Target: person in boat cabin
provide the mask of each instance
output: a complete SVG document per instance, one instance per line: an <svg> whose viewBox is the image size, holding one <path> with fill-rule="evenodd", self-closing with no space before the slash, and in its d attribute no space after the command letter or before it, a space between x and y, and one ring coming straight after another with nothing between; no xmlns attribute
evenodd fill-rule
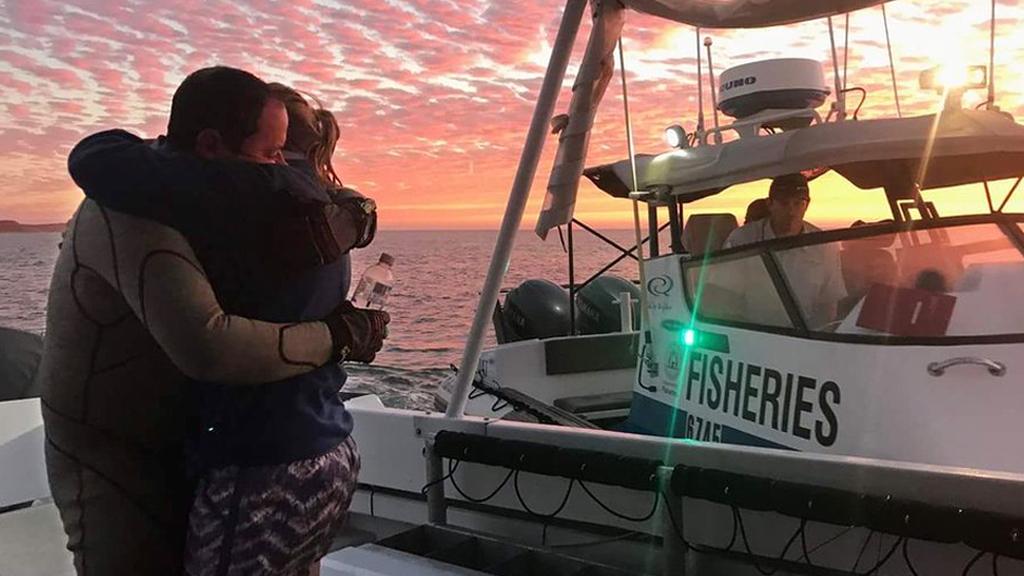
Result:
<svg viewBox="0 0 1024 576"><path fill-rule="evenodd" d="M241 70L218 67L193 72L175 92L167 138L151 144L121 130L102 133L84 139L69 156L69 171L88 196L73 221L56 267L50 294L46 348L40 372L47 437L48 474L79 573L126 574L180 574L185 571L186 529L191 573L311 573L345 514L358 471L358 455L350 438L351 419L337 393L345 379L339 360L371 361L381 346L389 319L386 313L356 309L344 300L349 271L341 256L365 233L313 234L353 219L364 202L337 204L312 172L281 165L288 142L289 111L263 81ZM198 508L195 500L218 486L235 496L206 498ZM214 510L226 515L210 522Z"/></svg>
<svg viewBox="0 0 1024 576"><path fill-rule="evenodd" d="M768 203L768 198L757 198L749 203L746 210L744 218L744 225L748 224L754 221L763 219L769 216Z"/></svg>
<svg viewBox="0 0 1024 576"><path fill-rule="evenodd" d="M809 329L821 329L836 321L838 302L846 296L838 250L835 244L823 244L781 250L775 252ZM796 173L776 177L771 183L767 200L767 216L746 223L732 232L725 241L724 248L728 248L821 230L804 219L810 201L808 181L802 174Z"/></svg>

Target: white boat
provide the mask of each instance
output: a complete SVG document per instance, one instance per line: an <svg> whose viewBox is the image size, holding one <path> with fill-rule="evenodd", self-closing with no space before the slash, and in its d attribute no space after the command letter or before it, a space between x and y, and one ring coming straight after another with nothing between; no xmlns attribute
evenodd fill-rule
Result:
<svg viewBox="0 0 1024 576"><path fill-rule="evenodd" d="M1016 448L1024 409L1024 316L1014 298L1024 286L1024 215L1001 212L943 218L923 191L1024 176L1024 128L998 109L960 110L954 96L940 114L863 121L846 117L843 86L836 79L836 113L824 120L806 105L756 111L728 125L697 129L693 145L589 169L585 173L603 189L634 203L639 238L639 206L669 206L670 247L641 258L641 330L635 333L556 337L503 344L480 355L572 46L588 1L568 0L458 377L447 388L447 414L386 408L372 395L349 400L363 464L352 524L322 563L323 574L1024 574L1024 453ZM882 3L877 0L734 0L624 0L593 3L594 24L563 132L540 228L568 222L585 162L588 134L628 9L702 27L770 26L836 15ZM692 216L683 227L683 206L743 183L799 171L817 174L828 169L848 180L852 192L883 187L893 220L720 250L723 227L736 226L731 216ZM45 498L41 425L35 400L0 403L0 506ZM814 322L789 275L788 254L832 247L840 254L847 294L829 323ZM63 540L52 506L38 505L0 515L0 534L14 534L58 554ZM556 403L558 399L628 391L629 408L605 405L585 418L587 401ZM725 76L722 104L738 95L765 96L746 76ZM603 361L609 343L636 351L633 368ZM629 412L625 426L604 430L594 423L621 409ZM802 83L769 90L828 93L829 87ZM519 407L547 424L500 418ZM0 574L28 574L23 565L0 561Z"/></svg>

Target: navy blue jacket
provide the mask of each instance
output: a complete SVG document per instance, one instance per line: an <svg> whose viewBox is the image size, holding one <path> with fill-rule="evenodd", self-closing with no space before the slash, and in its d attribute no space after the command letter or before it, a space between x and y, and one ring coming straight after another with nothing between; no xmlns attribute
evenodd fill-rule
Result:
<svg viewBox="0 0 1024 576"><path fill-rule="evenodd" d="M127 132L116 130L96 134L81 141L68 157L71 176L89 198L110 209L159 221L178 230L187 238L204 267L225 312L266 321L291 322L322 319L346 297L350 281L350 262L347 253L328 263L318 259L303 233L307 216L331 201L307 163L292 167L229 161L206 161L174 151L164 143L148 143ZM351 433L352 420L338 394L347 376L339 364L331 363L300 376L255 386L193 381L190 396L195 419L189 444L191 466L200 470L218 466L275 464L313 457L333 449Z"/></svg>

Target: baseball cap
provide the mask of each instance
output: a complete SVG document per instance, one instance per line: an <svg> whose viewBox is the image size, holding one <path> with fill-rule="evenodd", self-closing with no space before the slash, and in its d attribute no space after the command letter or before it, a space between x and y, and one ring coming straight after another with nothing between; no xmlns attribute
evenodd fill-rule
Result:
<svg viewBox="0 0 1024 576"><path fill-rule="evenodd" d="M781 196L799 196L809 198L809 189L806 177L799 173L781 175L773 179L769 189L769 198L773 198Z"/></svg>

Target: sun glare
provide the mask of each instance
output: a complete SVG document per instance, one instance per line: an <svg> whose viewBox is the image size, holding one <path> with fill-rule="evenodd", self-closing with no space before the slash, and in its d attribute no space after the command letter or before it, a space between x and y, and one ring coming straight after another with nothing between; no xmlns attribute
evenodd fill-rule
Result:
<svg viewBox="0 0 1024 576"><path fill-rule="evenodd" d="M968 80L967 67L962 61L960 62L944 62L939 68L936 77L941 87L948 89L962 87L966 85Z"/></svg>
<svg viewBox="0 0 1024 576"><path fill-rule="evenodd" d="M968 81L968 61L969 43L964 25L952 22L945 22L934 36L934 43L932 49L932 59L938 66L936 78L942 88L954 88L966 85Z"/></svg>

